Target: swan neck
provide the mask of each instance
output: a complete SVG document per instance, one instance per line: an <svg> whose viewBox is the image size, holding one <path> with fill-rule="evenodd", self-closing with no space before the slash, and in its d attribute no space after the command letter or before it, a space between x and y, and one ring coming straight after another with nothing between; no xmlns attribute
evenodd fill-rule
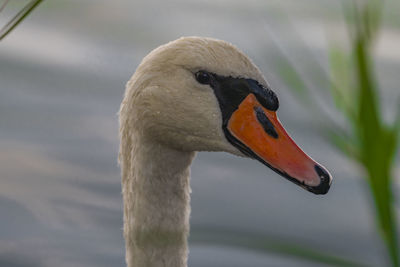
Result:
<svg viewBox="0 0 400 267"><path fill-rule="evenodd" d="M194 157L194 152L184 152L172 149L163 145L142 140L133 145L130 170L123 180L124 210L124 232L126 243L126 259L129 267L150 266L171 266L182 267L187 266L187 238L189 231L190 199L190 165Z"/></svg>

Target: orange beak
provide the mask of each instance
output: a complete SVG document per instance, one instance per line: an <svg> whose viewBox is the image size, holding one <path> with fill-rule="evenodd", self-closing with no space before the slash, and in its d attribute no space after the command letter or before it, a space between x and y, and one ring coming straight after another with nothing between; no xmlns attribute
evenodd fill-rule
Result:
<svg viewBox="0 0 400 267"><path fill-rule="evenodd" d="M267 109L261 105L254 94L250 92L243 100L238 107L232 114L227 125L227 129L233 137L240 142L239 146L243 148L247 154L257 159L277 172L295 183L316 194L324 194L328 192L332 180L331 176L326 169L316 162L300 149L287 133L281 124L275 112Z"/></svg>

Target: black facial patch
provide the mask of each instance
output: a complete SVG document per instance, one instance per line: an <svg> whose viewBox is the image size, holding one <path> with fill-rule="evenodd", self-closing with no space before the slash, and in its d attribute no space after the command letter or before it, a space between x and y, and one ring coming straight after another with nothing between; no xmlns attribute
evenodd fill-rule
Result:
<svg viewBox="0 0 400 267"><path fill-rule="evenodd" d="M279 106L279 101L276 95L271 89L263 87L263 86L256 81L251 79L246 79L252 90L251 93L253 93L256 97L260 104L269 110L274 111L278 110Z"/></svg>
<svg viewBox="0 0 400 267"><path fill-rule="evenodd" d="M250 149L247 145L243 143L231 134L227 127L232 114L236 111L244 99L250 94L254 94L258 102L265 108L272 111L276 111L279 107L279 102L275 93L270 89L263 86L258 82L252 79L238 78L221 76L208 72L210 75L210 80L208 82L214 91L220 107L222 115L222 129L227 140L244 154L249 157L257 160L292 182L315 194L325 194L329 190L330 184L329 174L327 179L321 179L320 185L316 186L309 186L286 173L270 165ZM279 137L274 127L265 114L261 107L254 109L258 120L264 128L267 134L275 138ZM320 177L325 176L324 171L321 172L316 166L316 171L320 173Z"/></svg>
<svg viewBox="0 0 400 267"><path fill-rule="evenodd" d="M227 123L234 111L238 108L240 104L250 93L254 94L259 103L265 108L272 111L276 111L279 106L279 102L275 93L270 89L263 86L258 82L252 79L240 78L236 78L229 76L221 76L216 74L208 73L211 75L210 84L214 91L219 103L222 112L224 123Z"/></svg>
<svg viewBox="0 0 400 267"><path fill-rule="evenodd" d="M265 114L262 108L258 106L254 108L255 113L258 121L259 121L263 128L266 133L270 136L276 139L278 138L278 134L275 129L274 125L272 123Z"/></svg>
<svg viewBox="0 0 400 267"><path fill-rule="evenodd" d="M253 94L261 105L268 110L275 111L279 108L279 102L275 93L270 89L265 87L258 82L252 79L240 78L236 78L229 76L222 76L212 73L204 71L198 71L195 75L197 80L198 73L206 73L210 75L209 83L213 90L217 98L221 110L223 122L222 128L227 136L228 131L227 126L232 115L238 108L242 102L249 94ZM272 124L268 119L262 111L262 113L258 112L257 117L267 133L277 139L278 136ZM232 143L232 138L225 137ZM236 143L233 145L237 146L240 144Z"/></svg>
<svg viewBox="0 0 400 267"><path fill-rule="evenodd" d="M231 134L227 127L232 114L236 111L242 102L250 93L254 94L258 102L264 107L269 110L276 111L279 106L279 102L275 93L270 89L263 86L258 82L252 79L236 78L229 76L222 76L207 72L212 76L209 83L213 90L217 98L222 114L222 128L226 137L229 142L240 150L244 154L250 157L258 160L282 175L286 176L279 171L268 164L259 157L249 148ZM273 136L278 136L271 122L266 117L264 113L256 116L267 132ZM272 127L268 127L269 123ZM265 123L266 129L264 126Z"/></svg>

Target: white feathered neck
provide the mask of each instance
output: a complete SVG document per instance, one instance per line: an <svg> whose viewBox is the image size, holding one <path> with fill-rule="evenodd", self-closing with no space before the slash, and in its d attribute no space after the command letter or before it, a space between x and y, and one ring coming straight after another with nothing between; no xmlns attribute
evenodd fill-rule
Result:
<svg viewBox="0 0 400 267"><path fill-rule="evenodd" d="M240 155L237 149L227 142L221 129L221 115L217 100L212 90L196 82L193 74L200 69L226 76L252 78L266 85L265 80L256 66L239 50L226 42L208 38L185 37L157 48L145 57L128 83L120 111L120 135L121 141L119 157L122 171L122 188L124 204L124 234L126 242L126 260L129 267L158 266L182 267L187 265L187 237L189 230L190 201L189 168L196 151L224 151Z"/></svg>

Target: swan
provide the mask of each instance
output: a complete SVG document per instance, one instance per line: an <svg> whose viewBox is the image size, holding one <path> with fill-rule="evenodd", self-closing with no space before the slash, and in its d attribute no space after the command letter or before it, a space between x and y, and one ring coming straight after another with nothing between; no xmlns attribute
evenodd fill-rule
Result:
<svg viewBox="0 0 400 267"><path fill-rule="evenodd" d="M254 158L294 183L315 194L324 194L328 192L332 178L327 170L304 153L287 134L277 117L276 112L279 106L278 99L255 64L242 52L231 44L217 39L197 37L184 37L156 48L144 58L127 84L119 114L120 132L120 144L119 161L121 166L124 221L124 234L126 249L126 262L128 267L156 266L187 267L190 202L190 166L197 151L222 151L244 157Z"/></svg>

